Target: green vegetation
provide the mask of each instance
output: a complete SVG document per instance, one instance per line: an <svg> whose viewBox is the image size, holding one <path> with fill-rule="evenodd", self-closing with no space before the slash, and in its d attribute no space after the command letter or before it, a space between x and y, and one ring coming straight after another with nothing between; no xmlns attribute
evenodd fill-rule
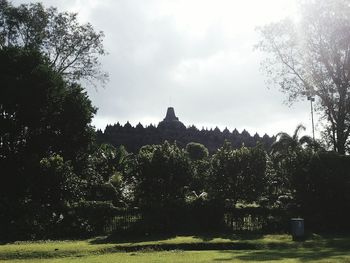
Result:
<svg viewBox="0 0 350 263"><path fill-rule="evenodd" d="M103 239L94 239L79 241L53 241L31 242L17 242L0 246L0 262L23 262L23 258L27 262L219 262L223 261L227 262L270 262L298 262L302 261L315 262L349 262L350 258L348 251L350 247L350 238L344 237L322 237L314 235L304 242L292 242L290 236L284 235L251 236L247 237L232 235L208 235L206 236L180 236L168 238L150 238L135 240L121 239L115 242L107 242ZM233 244L238 249L228 250L214 250L210 248L221 244ZM207 243L209 249L201 251L195 251L188 245L199 246ZM163 250L167 245L173 245L175 249ZM124 252L128 249L135 248L134 251Z"/></svg>

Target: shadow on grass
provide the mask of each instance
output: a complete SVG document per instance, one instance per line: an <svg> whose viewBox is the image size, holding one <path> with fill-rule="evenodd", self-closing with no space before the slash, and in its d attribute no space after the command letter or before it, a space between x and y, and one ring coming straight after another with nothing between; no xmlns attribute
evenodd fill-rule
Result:
<svg viewBox="0 0 350 263"><path fill-rule="evenodd" d="M193 235L188 234L170 235L138 235L132 236L129 234L125 236L121 234L117 234L104 238L97 238L89 242L92 244L104 244L108 243L112 244L116 244L116 246L107 250L110 252L116 251L123 252L148 251L152 250L156 251L179 250L195 250L199 251L206 250L247 250L276 249L282 249L299 247L301 245L297 243L292 244L284 241L268 242L262 241L263 235L261 234L223 234L219 233L213 234L191 234ZM186 239L186 237L193 237L193 240L189 239ZM165 241L173 238L175 239L168 242ZM175 240L176 236L180 239Z"/></svg>
<svg viewBox="0 0 350 263"><path fill-rule="evenodd" d="M155 235L143 234L135 234L119 233L115 233L106 237L99 237L89 241L92 244L107 244L112 243L110 244L117 243L115 244L126 243L131 243L150 242L156 242L165 240L176 237L176 235L170 234L164 234L160 235L160 234Z"/></svg>
<svg viewBox="0 0 350 263"><path fill-rule="evenodd" d="M299 261L304 262L320 260L325 259L330 260L334 260L334 262L339 262L343 261L349 262L350 258L349 251L336 248L319 248L315 249L294 249L272 250L244 251L243 253L232 252L232 257L226 258L218 258L213 261L229 261L240 260L249 262L254 261L262 261L260 262L269 261L292 259L295 259Z"/></svg>
<svg viewBox="0 0 350 263"><path fill-rule="evenodd" d="M262 234L257 234L247 233L241 232L243 233L238 233L234 234L230 233L208 233L194 234L193 236L196 238L202 239L205 242L209 242L215 239L226 239L232 241L240 241L255 240L262 239L264 235Z"/></svg>
<svg viewBox="0 0 350 263"><path fill-rule="evenodd" d="M215 239L225 239L228 241L240 241L255 240L262 239L264 235L263 234L241 233L231 234L233 233L197 233L185 232L187 233L167 234L144 234L122 233L114 233L106 237L102 237L96 238L90 241L91 244L121 243L131 243L150 242L154 241L155 242L162 241L180 236L192 236L193 238L200 239L199 243L200 242L209 242Z"/></svg>
<svg viewBox="0 0 350 263"><path fill-rule="evenodd" d="M342 236L325 236L323 237L325 240L325 246L330 247L336 247L340 249L348 249L346 250L350 251L350 238ZM349 253L350 255L350 252Z"/></svg>
<svg viewBox="0 0 350 263"><path fill-rule="evenodd" d="M217 233L213 234L205 233L200 234L186 235L183 236L192 236L195 240L181 240L181 235L178 240L167 242L163 242L169 239L177 237L174 235L147 235L143 236L137 235L132 236L128 235L124 236L120 234L101 239L97 239L90 241L93 244L100 244L107 243L116 244L116 246L108 250L113 251L119 251L130 252L146 250L162 251L165 250L220 250L224 251L231 250L252 250L257 254L246 255L247 258L251 257L254 258L262 253L267 253L272 250L274 254L265 255L265 257L272 258L279 254L283 254L288 255L289 250L296 252L300 250L311 251L317 254L321 250L325 253L332 253L346 251L350 251L350 238L346 237L324 237L317 235L309 235L306 242L288 242L284 239L268 240L263 240L264 235L260 234L249 234L245 233L237 234L225 234ZM294 256L297 254L293 253L290 255Z"/></svg>

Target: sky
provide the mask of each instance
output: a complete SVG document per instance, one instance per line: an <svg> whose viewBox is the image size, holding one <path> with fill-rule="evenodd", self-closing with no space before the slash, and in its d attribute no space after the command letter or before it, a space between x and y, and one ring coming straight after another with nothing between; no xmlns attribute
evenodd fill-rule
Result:
<svg viewBox="0 0 350 263"><path fill-rule="evenodd" d="M267 134L273 135L281 131L292 133L298 124L302 123L306 128L306 134L312 134L311 123L310 104L307 100L296 103L290 107L285 104L286 96L275 87L268 88L267 80L260 66L264 54L253 49L260 38L255 28L288 17L294 19L298 16L296 0L125 0L42 0L45 6L55 6L60 11L77 12L81 23L90 22L96 30L102 30L105 34L104 46L108 54L101 59L102 69L109 73L110 79L105 87L87 87L90 98L98 110L92 124L103 130L106 125L118 122L125 124L128 120L133 126L140 122L144 125L157 124L165 117L167 107L172 106L180 120L187 126L194 124L198 129L219 127L222 131L226 126L230 131L236 128L240 131L245 129L253 135L256 131L261 135ZM27 3L32 1L22 0L14 0L13 4Z"/></svg>

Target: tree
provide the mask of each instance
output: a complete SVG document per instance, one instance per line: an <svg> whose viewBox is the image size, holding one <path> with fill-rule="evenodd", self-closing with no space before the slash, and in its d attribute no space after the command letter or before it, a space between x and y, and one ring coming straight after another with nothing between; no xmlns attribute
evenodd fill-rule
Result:
<svg viewBox="0 0 350 263"><path fill-rule="evenodd" d="M112 146L108 144L100 144L86 159L87 164L83 173L88 179L87 186L86 199L92 201L108 201L113 202L114 205L119 206L121 205L123 187L125 187L125 181L120 170L124 167L127 153L122 147L116 149Z"/></svg>
<svg viewBox="0 0 350 263"><path fill-rule="evenodd" d="M210 175L211 170L211 166L208 149L202 144L198 143L191 142L186 145L186 151L188 154L190 160L192 171L192 178L191 182L190 187L195 197L198 197L204 194L205 195L208 188L208 179Z"/></svg>
<svg viewBox="0 0 350 263"><path fill-rule="evenodd" d="M346 151L346 147L349 142L350 123L350 7L347 0L326 0L314 1L310 0L300 5L301 17L300 21L285 20L260 28L261 40L256 47L270 55L263 63L263 67L272 83L279 85L282 91L288 94L288 98L291 103L298 99L308 96L316 97L316 108L327 122L325 131L335 150L343 155Z"/></svg>
<svg viewBox="0 0 350 263"><path fill-rule="evenodd" d="M131 169L132 176L135 180L135 199L142 212L143 220L142 224L143 231L163 231L161 232L173 231L183 224L186 218L183 213L186 203L186 194L192 178L190 161L185 151L174 144L170 144L166 141L161 145L147 145L142 147L135 158L132 170Z"/></svg>
<svg viewBox="0 0 350 263"><path fill-rule="evenodd" d="M107 74L101 71L98 57L105 54L102 43L104 35L102 31L96 32L90 24L80 25L77 18L77 14L64 12L58 12L56 8L45 8L41 3L27 4L23 4L17 7L14 6L6 0L0 0L0 49L7 47L21 47L38 50L46 56L48 60L48 65L54 68L57 73L61 74L67 79L75 81L82 79L89 80L106 80Z"/></svg>
<svg viewBox="0 0 350 263"><path fill-rule="evenodd" d="M74 173L70 162L66 161L60 156L56 154L51 155L40 160L39 172L34 176L26 175L31 177L32 183L27 187L26 205L30 206L36 213L26 213L27 217L25 221L31 227L30 225L36 225L36 229L33 230L41 237L58 236L60 231L62 231L62 227L68 214L69 206L80 200L84 196L85 184L81 177L80 177Z"/></svg>
<svg viewBox="0 0 350 263"><path fill-rule="evenodd" d="M186 145L186 151L188 152L190 159L195 161L199 160L203 160L203 159L208 157L209 153L208 150L203 144L191 142Z"/></svg>
<svg viewBox="0 0 350 263"><path fill-rule="evenodd" d="M285 132L281 132L277 134L278 140L272 144L271 151L271 158L268 164L270 169L268 174L270 183L269 187L273 190L269 197L277 197L280 204L293 201L294 196L292 193L294 192L293 184L294 178L304 170L307 166L311 155L316 151L321 149L318 143L314 142L310 136L305 136L299 137L300 130L305 130L304 126L300 124L296 128L292 136Z"/></svg>
<svg viewBox="0 0 350 263"><path fill-rule="evenodd" d="M141 148L137 157L134 174L137 181L136 192L137 198L141 207L146 208L153 208L157 207L161 209L170 207L173 205L180 205L184 203L185 199L186 186L188 186L192 178L190 163L185 151L179 148L176 144L172 145L166 141L161 145L145 146Z"/></svg>
<svg viewBox="0 0 350 263"><path fill-rule="evenodd" d="M279 139L278 140L272 144L271 149L272 153L276 155L287 156L291 153L302 149L302 148L305 144L307 148L320 150L321 148L322 147L309 136L305 135L300 138L299 139L299 134L301 130L305 130L305 127L303 125L299 124L296 128L292 136L285 132L280 132L275 136Z"/></svg>
<svg viewBox="0 0 350 263"><path fill-rule="evenodd" d="M0 102L1 144L2 156L19 153L25 150L31 154L39 155L55 152L61 155L68 160L75 160L77 154L86 152L90 146L94 132L90 123L96 111L83 88L76 84L69 84L62 79L60 75L49 67L45 58L39 52L18 48L5 48L0 51L0 65L1 79Z"/></svg>
<svg viewBox="0 0 350 263"><path fill-rule="evenodd" d="M72 194L77 191L70 191L71 187L78 188L79 180L75 180L77 174L83 179L80 173L81 158L90 152L94 131L90 123L96 110L80 85L64 81L60 75L49 66L46 58L37 51L15 47L9 48L5 47L0 50L0 81L1 85L0 94L0 166L1 170L0 199L0 207L7 211L4 229L10 231L15 227L22 227L21 219L26 213L28 223L32 217L32 222L39 222L37 207L45 209L45 205L59 202L54 198L59 198L60 202L67 199L74 201ZM27 229L21 232L26 233L31 231ZM4 218L1 214L0 221ZM62 194L66 198L61 198Z"/></svg>
<svg viewBox="0 0 350 263"><path fill-rule="evenodd" d="M212 174L210 180L210 184L211 188L209 192L211 198L222 204L227 201L229 201L231 206L235 206L238 201L249 202L257 201L262 194L265 186L266 154L260 147L250 148L242 147L239 149L233 149L231 145L227 142L212 156Z"/></svg>
<svg viewBox="0 0 350 263"><path fill-rule="evenodd" d="M296 201L300 204L303 215L308 222L318 231L328 231L331 229L337 231L343 231L349 228L348 224L350 217L348 212L350 208L350 196L349 192L350 182L349 172L350 166L350 160L349 156L340 155L333 152L322 152L310 155L308 165L303 165L293 181L293 186L295 190Z"/></svg>

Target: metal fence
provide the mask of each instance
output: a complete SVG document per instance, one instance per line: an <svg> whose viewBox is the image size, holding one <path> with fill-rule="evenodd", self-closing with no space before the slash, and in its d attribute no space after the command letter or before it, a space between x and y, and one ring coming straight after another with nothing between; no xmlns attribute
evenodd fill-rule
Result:
<svg viewBox="0 0 350 263"><path fill-rule="evenodd" d="M288 221L287 216L284 211L258 208L240 209L234 209L226 210L220 215L215 218L219 219L210 221L212 217L212 210L203 211L204 207L198 214L198 210L193 210L178 211L175 221L176 221L176 231L182 228L186 230L195 229L205 231L217 230L219 227L225 231L238 232L273 232L284 231L288 225ZM144 213L138 209L133 209L129 210L119 211L107 221L104 229L105 233L108 233L120 231L133 231L136 227L139 230L146 227L150 223L149 212L146 217ZM161 220L157 213L151 220L160 224L162 219ZM179 218L183 219L179 227Z"/></svg>

